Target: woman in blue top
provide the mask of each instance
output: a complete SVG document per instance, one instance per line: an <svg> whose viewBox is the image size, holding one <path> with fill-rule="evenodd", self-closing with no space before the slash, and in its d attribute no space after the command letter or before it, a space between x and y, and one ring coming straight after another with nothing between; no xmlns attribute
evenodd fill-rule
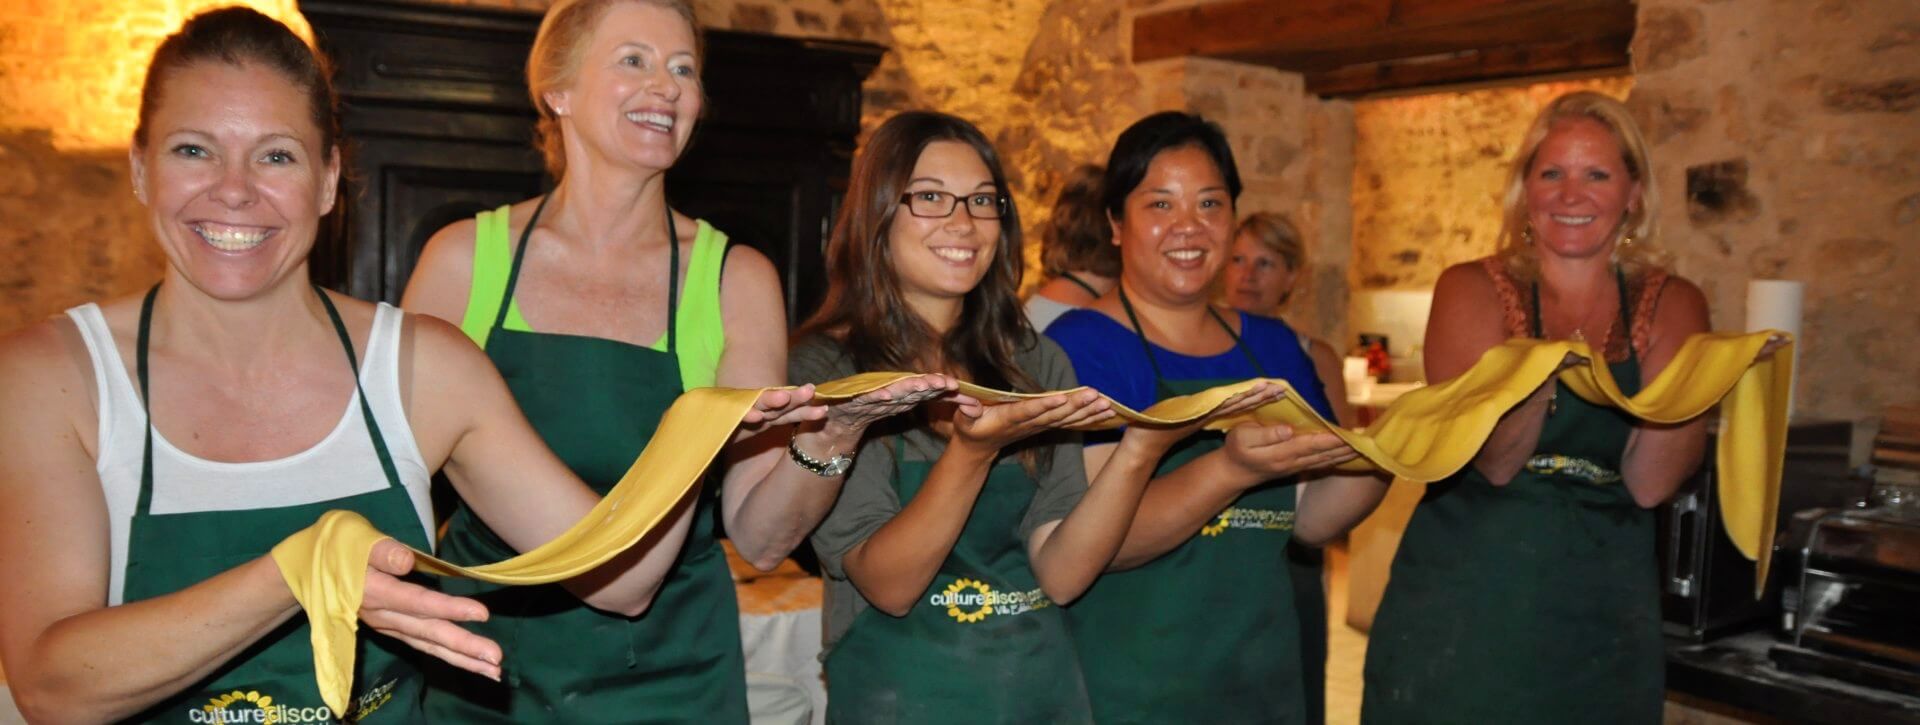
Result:
<svg viewBox="0 0 1920 725"><path fill-rule="evenodd" d="M1107 573L1067 612L1099 722L1307 722L1320 682L1307 674L1321 666L1303 655L1324 645L1304 641L1286 550L1291 538L1316 546L1342 533L1370 512L1387 487L1372 477L1321 478L1299 487L1299 475L1351 459L1356 454L1333 434L1295 435L1285 425L1245 425L1224 434L1195 434L1162 458L1114 567L1132 570ZM1227 259L1240 183L1230 150L1219 127L1196 116L1168 111L1141 119L1120 136L1106 166L1104 205L1123 261L1120 285L1088 307L1066 313L1045 332L1067 351L1079 380L1131 407L1257 376L1288 379L1306 402L1327 418L1333 416L1295 333L1278 320L1216 309L1209 302L1210 285ZM1086 437L1085 469L1096 476L1113 453L1112 437Z"/></svg>

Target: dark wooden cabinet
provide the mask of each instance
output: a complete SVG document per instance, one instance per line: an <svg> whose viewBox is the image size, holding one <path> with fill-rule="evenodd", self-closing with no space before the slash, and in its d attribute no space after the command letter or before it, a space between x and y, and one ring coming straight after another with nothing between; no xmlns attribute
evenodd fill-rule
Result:
<svg viewBox="0 0 1920 725"><path fill-rule="evenodd" d="M366 299L398 301L423 242L440 227L485 209L532 196L551 185L531 141L535 116L525 88L524 64L540 20L536 14L420 4L305 0L299 5L335 66L347 147L347 192L334 227L317 243L312 262L315 281ZM823 290L822 243L840 203L859 126L862 82L885 50L877 46L715 31L706 36L707 109L690 147L668 177L669 202L767 254L782 274L790 321L813 310Z"/></svg>

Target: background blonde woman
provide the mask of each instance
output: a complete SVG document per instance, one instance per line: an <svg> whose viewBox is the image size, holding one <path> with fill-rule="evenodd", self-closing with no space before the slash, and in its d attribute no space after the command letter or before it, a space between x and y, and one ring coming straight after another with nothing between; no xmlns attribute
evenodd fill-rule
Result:
<svg viewBox="0 0 1920 725"><path fill-rule="evenodd" d="M1277 318L1281 318L1306 266L1305 246L1297 228L1283 215L1261 211L1243 218L1235 235L1229 260L1221 279L1221 296L1227 305L1243 312ZM1347 399L1340 352L1328 342L1301 334L1300 338L1312 361L1316 375L1325 389L1329 402L1340 424L1353 425L1355 420Z"/></svg>

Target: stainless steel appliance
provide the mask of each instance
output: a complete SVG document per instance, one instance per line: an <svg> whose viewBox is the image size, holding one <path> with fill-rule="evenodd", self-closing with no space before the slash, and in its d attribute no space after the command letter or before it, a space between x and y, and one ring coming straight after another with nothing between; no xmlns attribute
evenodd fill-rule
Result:
<svg viewBox="0 0 1920 725"><path fill-rule="evenodd" d="M1813 520L1803 550L1797 595L1782 602L1787 644L1776 645L1770 655L1782 670L1827 676L1870 687L1908 693L1920 692L1920 517L1902 507L1886 506L1870 509L1833 511Z"/></svg>

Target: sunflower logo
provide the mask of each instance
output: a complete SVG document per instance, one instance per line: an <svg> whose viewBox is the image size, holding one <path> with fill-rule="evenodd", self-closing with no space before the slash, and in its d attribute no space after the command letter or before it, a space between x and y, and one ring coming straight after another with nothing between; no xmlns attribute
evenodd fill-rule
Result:
<svg viewBox="0 0 1920 725"><path fill-rule="evenodd" d="M1232 509L1222 511L1214 523L1203 526L1200 532L1203 536L1214 537L1220 535L1230 526Z"/></svg>
<svg viewBox="0 0 1920 725"><path fill-rule="evenodd" d="M273 699L270 695L263 695L257 691L240 691L236 690L210 699L208 704L201 709L210 714L230 709L238 703L250 703L252 707L261 711L262 715L259 721L265 725L272 725L277 722L277 711L272 707Z"/></svg>
<svg viewBox="0 0 1920 725"><path fill-rule="evenodd" d="M980 621L991 613L991 590L985 583L965 578L961 578L946 588L947 614L962 623L971 623ZM969 589L977 591L979 607L970 613L961 607L961 593Z"/></svg>

